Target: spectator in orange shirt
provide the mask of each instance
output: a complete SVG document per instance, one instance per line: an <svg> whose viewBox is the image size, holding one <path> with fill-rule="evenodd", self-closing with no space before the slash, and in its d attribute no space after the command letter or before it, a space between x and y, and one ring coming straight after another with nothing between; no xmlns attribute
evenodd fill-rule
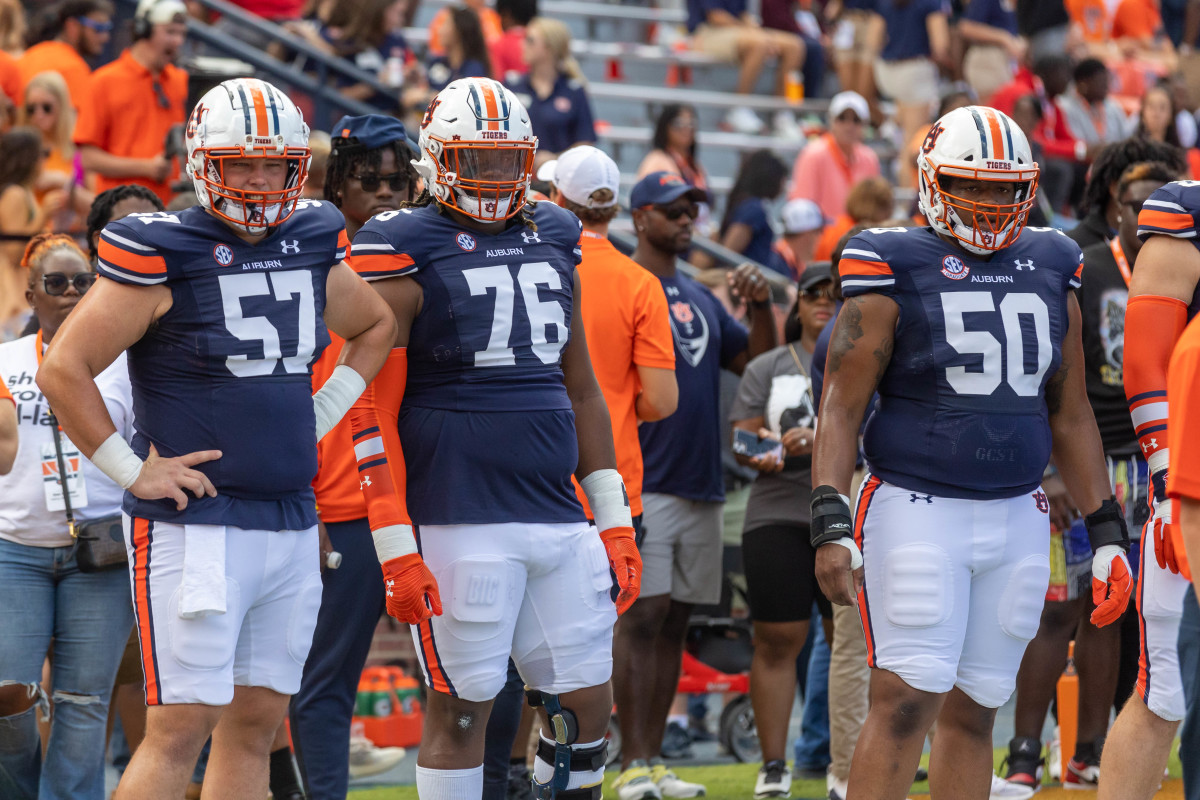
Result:
<svg viewBox="0 0 1200 800"><path fill-rule="evenodd" d="M1066 0L1065 4L1071 18L1073 28L1080 34L1088 50L1093 56L1109 62L1128 60L1140 61L1168 71L1173 70L1176 64L1176 53L1164 31L1158 0L1119 0L1115 4L1108 0Z"/></svg>
<svg viewBox="0 0 1200 800"><path fill-rule="evenodd" d="M80 229L90 210L95 197L87 185L87 177L72 139L76 115L71 103L66 82L58 72L48 71L37 75L26 85L20 123L35 128L41 133L43 148L47 153L36 183L37 200L42 203L49 192L58 190L66 194L66 200L62 210L64 214L50 221L53 230L61 232Z"/></svg>
<svg viewBox="0 0 1200 800"><path fill-rule="evenodd" d="M483 32L485 42L489 45L502 37L504 31L499 14L487 4L487 0L464 0L463 6L472 10L478 15ZM440 57L446 55L446 45L443 40L442 32L446 17L450 14L453 6L445 6L435 14L428 27L429 37L427 50L430 57Z"/></svg>
<svg viewBox="0 0 1200 800"><path fill-rule="evenodd" d="M875 176L858 181L850 191L846 201L845 211L825 227L817 244L813 257L817 261L831 261L837 243L847 231L856 226L879 226L892 217L895 205L892 186L888 181L880 176Z"/></svg>
<svg viewBox="0 0 1200 800"><path fill-rule="evenodd" d="M66 0L59 6L51 29L43 34L44 40L26 50L18 60L21 85L27 84L34 76L46 71L55 71L63 76L76 109L88 91L89 79L92 71L86 60L101 55L111 36L113 8L109 0Z"/></svg>
<svg viewBox="0 0 1200 800"><path fill-rule="evenodd" d="M100 192L123 183L135 183L152 189L166 204L172 195L168 180L178 172L165 152L167 137L173 127L185 123L188 85L187 73L173 65L185 38L187 9L182 0L140 0L134 20L134 42L117 60L97 70L91 78L76 125L75 142L80 149L84 168L97 174L96 191Z"/></svg>

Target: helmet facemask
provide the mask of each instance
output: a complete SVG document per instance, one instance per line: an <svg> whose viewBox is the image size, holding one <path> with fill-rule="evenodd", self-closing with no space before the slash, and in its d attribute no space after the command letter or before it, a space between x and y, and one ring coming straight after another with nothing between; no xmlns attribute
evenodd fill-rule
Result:
<svg viewBox="0 0 1200 800"><path fill-rule="evenodd" d="M445 142L434 139L438 149L436 183L450 191L436 193L440 202L472 218L486 222L505 220L517 214L524 205L534 158L535 144L527 141L505 142L481 141L461 141Z"/></svg>
<svg viewBox="0 0 1200 800"><path fill-rule="evenodd" d="M203 158L202 173L195 176L203 184L209 200L212 213L235 226L252 234L265 233L269 228L283 224L295 210L297 201L302 196L312 152L306 147L287 146L280 155L273 152L249 152L244 148L206 148L197 151ZM288 162L284 188L280 190L240 190L229 187L225 173L228 162L249 159L282 159Z"/></svg>
<svg viewBox="0 0 1200 800"><path fill-rule="evenodd" d="M926 213L935 229L951 235L968 251L981 255L987 255L1015 244L1026 224L1029 212L1034 206L1040 170L1036 164L1024 169L1002 170L943 165L921 171L920 179L932 201ZM1015 184L1014 202L1005 204L968 199L946 188L947 183L954 183L955 179Z"/></svg>

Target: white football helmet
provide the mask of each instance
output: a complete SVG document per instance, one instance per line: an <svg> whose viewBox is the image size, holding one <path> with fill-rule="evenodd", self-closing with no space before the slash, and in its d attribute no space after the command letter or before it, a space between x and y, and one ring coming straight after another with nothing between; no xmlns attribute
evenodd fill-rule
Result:
<svg viewBox="0 0 1200 800"><path fill-rule="evenodd" d="M308 146L309 129L296 105L273 85L253 77L225 81L209 91L200 99L188 121L185 134L188 158L187 173L192 178L199 204L238 229L257 234L283 223L290 217L303 190L311 159L311 152ZM286 159L286 180L282 190L243 190L230 187L226 179L226 165L229 161L251 159Z"/></svg>
<svg viewBox="0 0 1200 800"><path fill-rule="evenodd" d="M976 254L985 255L1012 245L1019 238L1033 204L1040 171L1025 135L1015 122L1002 112L986 106L969 106L951 111L935 122L925 138L917 158L920 209L936 232L953 236L964 248ZM1012 183L1016 189L1012 204L999 204L974 200L954 194L945 188L945 178Z"/></svg>
<svg viewBox="0 0 1200 800"><path fill-rule="evenodd" d="M537 144L527 112L515 95L498 81L485 78L465 78L451 82L431 102L424 116L418 140L420 158L412 162L436 201L478 220L488 222L509 219L523 208L533 172L534 156Z"/></svg>

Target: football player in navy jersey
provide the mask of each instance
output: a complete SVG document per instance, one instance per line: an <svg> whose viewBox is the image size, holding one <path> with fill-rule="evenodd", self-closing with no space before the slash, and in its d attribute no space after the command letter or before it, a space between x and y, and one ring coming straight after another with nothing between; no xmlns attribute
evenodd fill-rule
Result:
<svg viewBox="0 0 1200 800"><path fill-rule="evenodd" d="M119 799L181 797L204 740L213 735L204 793L216 797L262 797L268 791L268 753L310 648L321 593L315 503L311 484L317 466L316 443L343 416L384 362L396 329L387 305L342 262L349 247L341 214L329 203L300 200L309 164L308 128L296 106L273 86L252 78L222 82L200 99L187 127L188 167L200 204L179 214L134 214L105 227L98 246L100 280L58 335L37 376L68 434L99 468L124 487L127 544L148 705L146 735L115 793ZM127 349L136 421L132 448L117 436L91 379ZM329 342L329 329L346 338L339 365L316 396L311 391L310 366Z"/></svg>
<svg viewBox="0 0 1200 800"><path fill-rule="evenodd" d="M1179 180L1158 188L1139 208L1126 209L1138 215L1138 237L1144 241L1132 271L1125 317L1124 385L1136 435L1150 472L1152 518L1143 527L1141 568L1138 581L1139 669L1136 688L1114 723L1101 756L1099 798L1152 798L1160 784L1179 722L1185 717L1182 753L1195 753L1199 704L1195 692L1197 666L1193 654L1187 676L1181 674L1180 654L1196 648L1195 631L1196 600L1187 593L1192 570L1169 495L1168 465L1171 460L1168 438L1167 368L1173 350L1187 323L1200 311L1200 254L1196 239L1200 224L1200 183ZM1184 759L1185 795L1200 796L1195 757ZM1185 702L1185 682L1193 687ZM1184 614L1192 619L1181 627Z"/></svg>
<svg viewBox="0 0 1200 800"><path fill-rule="evenodd" d="M1108 625L1125 609L1132 589L1127 559L1128 531L1109 484L1099 433L1085 392L1079 305L1071 289L1079 285L1082 263L1079 247L1055 230L1022 230L1034 201L1039 171L1023 133L1007 116L990 108L973 106L949 112L932 126L918 157L921 206L930 228L868 230L849 241L839 265L845 301L829 351L814 454L812 538L821 588L834 603L859 605L872 671L870 712L857 744L849 780L849 797L904 798L930 725L939 720L929 767L933 796L981 800L990 794L994 710L1009 700L1025 646L1036 632L1049 578L1049 505L1039 483L1051 454L1086 520L1093 551L1094 622ZM862 441L868 467L853 518L846 498L858 450L858 426L874 390L880 395Z"/></svg>
<svg viewBox="0 0 1200 800"><path fill-rule="evenodd" d="M356 235L354 267L390 303L400 327L391 358L350 416L370 521L386 584L388 612L411 628L430 692L416 774L419 796L444 800L473 800L482 794L484 733L493 698L505 683L510 654L544 717L533 777L542 798L599 800L605 761L605 734L611 709L612 629L618 615L636 599L641 575L630 508L615 460L608 410L592 371L579 308L580 221L553 203L526 203L536 144L526 111L511 91L492 79L468 78L450 83L430 104L421 126L417 167L427 189L416 202L372 218ZM571 485L577 475L595 516L591 527ZM613 605L610 564L620 587Z"/></svg>

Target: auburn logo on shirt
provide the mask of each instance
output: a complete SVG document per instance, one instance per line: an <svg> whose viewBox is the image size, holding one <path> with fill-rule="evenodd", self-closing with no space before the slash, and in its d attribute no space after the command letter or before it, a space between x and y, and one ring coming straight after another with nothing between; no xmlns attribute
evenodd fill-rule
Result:
<svg viewBox="0 0 1200 800"><path fill-rule="evenodd" d="M694 319L694 313L690 305L685 302L678 301L671 304L671 309L673 317L682 324L690 324Z"/></svg>

